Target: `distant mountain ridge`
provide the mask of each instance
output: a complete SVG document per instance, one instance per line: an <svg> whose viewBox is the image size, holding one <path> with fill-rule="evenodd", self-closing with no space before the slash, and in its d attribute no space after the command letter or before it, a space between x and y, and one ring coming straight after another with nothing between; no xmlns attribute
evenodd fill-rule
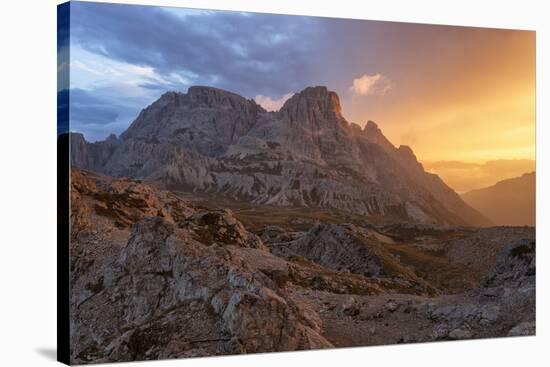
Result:
<svg viewBox="0 0 550 367"><path fill-rule="evenodd" d="M536 170L536 164L535 160L527 159L497 159L488 161L481 163L475 162L453 161L422 161L425 170L438 175L450 186L458 193L462 194L473 190L485 188L493 185L500 181L511 178L517 177L527 172L531 172Z"/></svg>
<svg viewBox="0 0 550 367"><path fill-rule="evenodd" d="M338 94L320 86L307 88L288 99L279 111L269 113L254 101L218 88L195 86L189 88L187 93L167 92L145 109L119 138L112 136L103 142L87 143L81 134L71 133L71 160L75 166L116 176L124 176L160 182L170 188L214 195L265 205L329 208L349 213L369 216L380 220L480 226L489 225L490 221L468 205L436 175L425 172L408 146L393 147L374 122L369 121L364 128L344 120Z"/></svg>
<svg viewBox="0 0 550 367"><path fill-rule="evenodd" d="M536 172L526 173L519 177L503 180L490 187L471 191L462 195L462 198L470 205L478 210L492 220L495 224L502 225L521 225L536 226Z"/></svg>

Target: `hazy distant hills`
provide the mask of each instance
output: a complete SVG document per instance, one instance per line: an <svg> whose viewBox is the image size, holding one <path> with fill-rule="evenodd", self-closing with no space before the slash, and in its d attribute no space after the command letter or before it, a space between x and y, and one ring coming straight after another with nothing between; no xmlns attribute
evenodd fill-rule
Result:
<svg viewBox="0 0 550 367"><path fill-rule="evenodd" d="M536 176L535 172L530 172L516 178L508 179L501 181L494 185L483 189L475 190L463 194L462 197L466 202L489 218L497 225L523 225L536 226Z"/></svg>
<svg viewBox="0 0 550 367"><path fill-rule="evenodd" d="M492 160L481 163L454 161L422 161L425 170L438 175L450 186L459 193L465 193L474 190L485 188L493 185L498 182L506 179L518 177L527 172L532 172L536 170L536 164L535 160L525 159L501 159L497 160Z"/></svg>
<svg viewBox="0 0 550 367"><path fill-rule="evenodd" d="M113 176L137 178L158 182L171 189L198 193L262 205L332 209L352 215L356 214L387 222L413 222L483 226L490 224L489 220L468 205L436 175L426 172L408 146L394 147L374 122L369 121L364 128L343 118L338 95L324 87L309 87L291 97L278 112L268 112L253 101L227 91L210 87L194 86L186 93L168 92L142 111L134 122L119 138L112 136L103 142L87 143L81 134L71 134L71 157L73 165Z"/></svg>

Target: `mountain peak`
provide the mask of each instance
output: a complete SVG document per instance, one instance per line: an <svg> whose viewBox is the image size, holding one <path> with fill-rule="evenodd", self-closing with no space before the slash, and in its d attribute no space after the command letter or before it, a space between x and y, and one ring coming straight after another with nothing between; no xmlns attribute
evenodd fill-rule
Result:
<svg viewBox="0 0 550 367"><path fill-rule="evenodd" d="M385 149L390 151L395 149L394 145L384 136L381 130L375 122L369 120L363 129L363 133L366 137L369 142L379 145Z"/></svg>
<svg viewBox="0 0 550 367"><path fill-rule="evenodd" d="M252 99L247 99L233 92L219 88L208 86L195 85L189 87L187 93L183 93L178 91L167 91L155 102L153 104L178 106L182 104L195 107L201 106L207 107L237 108L241 107L252 110L263 110L263 108Z"/></svg>
<svg viewBox="0 0 550 367"><path fill-rule="evenodd" d="M342 119L340 101L338 95L334 92L329 90L324 86L306 87L300 92L293 95L290 99L286 101L279 113L286 117L292 122L308 121L312 119L317 119L322 118L332 120L338 120Z"/></svg>
<svg viewBox="0 0 550 367"><path fill-rule="evenodd" d="M366 124L364 129L367 130L373 130L375 129L379 131L380 130L378 126L374 121L370 120L368 120Z"/></svg>
<svg viewBox="0 0 550 367"><path fill-rule="evenodd" d="M219 88L213 87L211 86L195 85L189 87L187 93L190 96L213 95L230 95L235 96L241 98L245 99L244 98L235 93Z"/></svg>
<svg viewBox="0 0 550 367"><path fill-rule="evenodd" d="M406 159L412 162L417 162L417 160L416 156L410 146L406 145L400 145L397 150L398 153L401 157Z"/></svg>
<svg viewBox="0 0 550 367"><path fill-rule="evenodd" d="M246 105L250 107L254 107L257 106L255 102L247 99L235 93L223 89L206 86L192 86L188 88L187 99L194 105L202 105L210 107L216 106L219 107L225 107L234 108L240 105Z"/></svg>

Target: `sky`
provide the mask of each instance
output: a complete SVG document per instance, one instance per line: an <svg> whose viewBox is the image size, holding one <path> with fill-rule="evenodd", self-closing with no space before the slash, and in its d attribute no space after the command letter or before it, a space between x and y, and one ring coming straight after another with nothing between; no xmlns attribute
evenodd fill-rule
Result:
<svg viewBox="0 0 550 367"><path fill-rule="evenodd" d="M344 116L348 121L363 125L369 120L374 120L394 145L410 145L421 162L426 162L433 172L440 173L460 162L479 166L491 161L532 161L535 157L535 32L506 30L280 15L187 9L183 8L71 2L71 36L60 35L58 54L66 55L70 45L70 62L57 66L61 72L70 66L71 130L82 132L90 142L123 132L142 110L168 90L186 91L191 85L208 85L226 89L255 100L268 110L276 110L292 95L308 86L325 85L340 96Z"/></svg>

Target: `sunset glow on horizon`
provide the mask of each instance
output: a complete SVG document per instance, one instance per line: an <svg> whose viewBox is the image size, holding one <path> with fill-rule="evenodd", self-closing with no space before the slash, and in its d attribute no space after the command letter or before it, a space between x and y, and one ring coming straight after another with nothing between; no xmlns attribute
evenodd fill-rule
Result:
<svg viewBox="0 0 550 367"><path fill-rule="evenodd" d="M388 64L385 74L392 82L392 90L382 95L370 96L370 101L352 96L343 99L343 110L349 120L364 125L368 119L376 122L394 145L410 145L420 161L460 161L480 164L492 160L535 159L535 33L531 32L456 27L451 33L464 35L452 43L453 47L435 46L428 41L419 50L422 54L414 65ZM442 37L434 29L433 38ZM413 27L432 27L409 25Z"/></svg>

